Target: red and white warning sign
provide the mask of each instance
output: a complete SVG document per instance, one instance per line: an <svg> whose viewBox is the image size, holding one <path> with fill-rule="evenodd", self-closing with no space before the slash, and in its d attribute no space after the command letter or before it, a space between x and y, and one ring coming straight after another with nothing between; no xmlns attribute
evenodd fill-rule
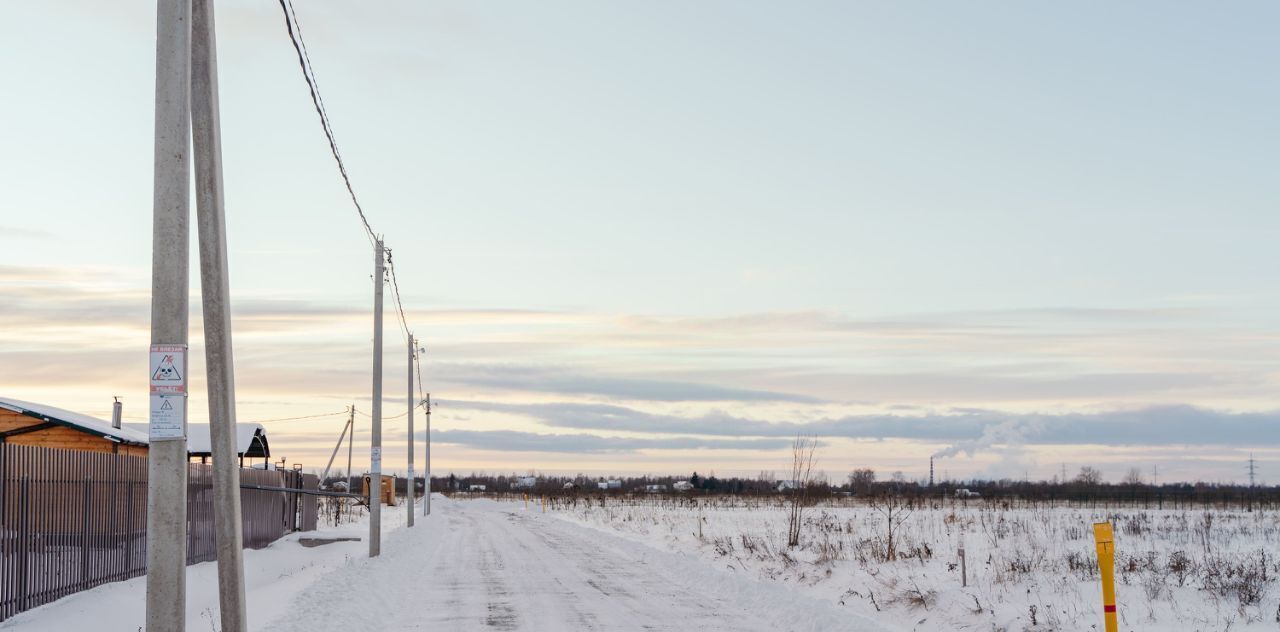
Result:
<svg viewBox="0 0 1280 632"><path fill-rule="evenodd" d="M182 439L186 437L186 413L185 409L187 365L186 361L187 349L186 345L167 344L152 344L150 352L150 399L149 436L151 440Z"/></svg>
<svg viewBox="0 0 1280 632"><path fill-rule="evenodd" d="M150 354L150 393L185 393L187 368L186 361L187 346L183 345L161 344L152 344Z"/></svg>

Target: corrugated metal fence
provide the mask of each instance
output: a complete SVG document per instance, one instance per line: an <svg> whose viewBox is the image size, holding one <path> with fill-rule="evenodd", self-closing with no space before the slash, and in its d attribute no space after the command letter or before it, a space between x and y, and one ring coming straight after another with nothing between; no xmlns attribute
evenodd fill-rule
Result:
<svg viewBox="0 0 1280 632"><path fill-rule="evenodd" d="M145 573L147 461L144 457L0 444L0 611L0 622L25 610L104 583L136 577ZM241 489L244 546L248 548L262 548L291 531L316 529L316 497L289 492ZM188 564L217 559L212 521L213 509L212 469L209 465L190 464L188 475ZM318 477L297 472L241 469L241 484L310 489L318 488Z"/></svg>

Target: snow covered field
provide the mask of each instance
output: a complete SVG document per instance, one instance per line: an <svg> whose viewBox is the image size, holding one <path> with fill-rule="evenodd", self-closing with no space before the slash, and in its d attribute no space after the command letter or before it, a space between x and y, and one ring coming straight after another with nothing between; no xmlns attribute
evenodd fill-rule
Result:
<svg viewBox="0 0 1280 632"><path fill-rule="evenodd" d="M1122 631L1212 630L1275 630L1280 628L1280 594L1275 581L1280 572L1280 514L1221 510L1089 509L1049 507L1003 509L999 504L941 501L906 515L895 535L896 561L887 560L886 515L862 501L843 500L810 508L805 516L800 547L787 548L787 510L776 500L721 498L594 498L551 504L548 515L698 558L728 574L771 580L896 630L1086 630L1102 627L1100 591L1091 523L1108 520L1116 524L1116 568ZM966 548L968 586L962 588L957 550L962 542Z"/></svg>

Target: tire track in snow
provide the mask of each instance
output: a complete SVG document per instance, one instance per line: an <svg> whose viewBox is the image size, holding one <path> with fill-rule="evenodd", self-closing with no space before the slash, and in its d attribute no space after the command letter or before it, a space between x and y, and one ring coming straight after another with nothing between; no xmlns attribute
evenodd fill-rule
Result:
<svg viewBox="0 0 1280 632"><path fill-rule="evenodd" d="M265 632L349 632L353 630L496 632L677 632L708 631L759 632L875 631L883 628L818 601L788 591L714 570L701 562L565 522L548 515L524 512L489 501L450 502L441 498L436 514L412 528L385 534L381 558L358 559L320 579L290 605L291 616L253 628Z"/></svg>

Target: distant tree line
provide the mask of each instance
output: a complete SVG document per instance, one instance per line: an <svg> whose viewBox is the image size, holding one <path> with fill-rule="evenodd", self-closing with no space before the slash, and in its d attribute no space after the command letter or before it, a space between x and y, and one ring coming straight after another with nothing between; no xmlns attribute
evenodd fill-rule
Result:
<svg viewBox="0 0 1280 632"><path fill-rule="evenodd" d="M571 476L530 473L493 474L477 472L432 477L431 487L434 492L465 492L480 484L490 493L534 493L542 495L621 494L644 493L653 486L661 486L667 494L785 496L802 492L809 499L894 496L911 499L918 505L947 499L996 505L1016 503L1020 506L1066 502L1079 505L1102 506L1112 503L1171 509L1205 507L1238 508L1243 510L1280 508L1280 486L1201 482L1173 482L1153 484L1132 469L1119 483L1106 482L1098 469L1085 466L1070 480L969 479L940 481L931 486L925 481L908 480L898 472L883 481L872 468L857 468L839 482L833 482L822 472L815 473L799 492L769 470L750 477L692 473L687 476L626 476L604 477L579 474ZM407 480L396 477L396 492L403 494L407 488ZM350 478L351 491L360 492L360 477ZM676 491L676 482L687 482L692 488L684 492ZM345 477L332 476L323 483L329 487ZM414 487L420 493L426 482L419 476ZM957 498L956 490L970 490L969 498ZM616 487L600 489L611 480Z"/></svg>

